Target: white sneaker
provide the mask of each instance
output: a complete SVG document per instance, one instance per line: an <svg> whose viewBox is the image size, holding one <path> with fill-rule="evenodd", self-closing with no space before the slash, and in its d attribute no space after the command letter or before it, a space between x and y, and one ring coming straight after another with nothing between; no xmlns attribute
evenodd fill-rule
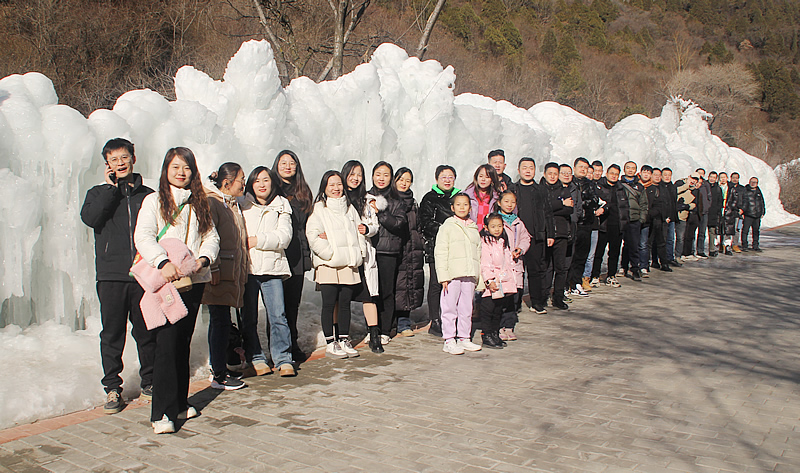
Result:
<svg viewBox="0 0 800 473"><path fill-rule="evenodd" d="M600 286L600 282L599 278L592 278L590 284L593 287L598 287Z"/></svg>
<svg viewBox="0 0 800 473"><path fill-rule="evenodd" d="M353 348L350 339L345 339L340 341L339 340L339 345L342 350L346 353L348 357L359 357L359 352Z"/></svg>
<svg viewBox="0 0 800 473"><path fill-rule="evenodd" d="M326 356L333 358L341 359L348 358L348 355L341 346L338 341L333 341L328 343L326 349Z"/></svg>
<svg viewBox="0 0 800 473"><path fill-rule="evenodd" d="M570 292L571 295L576 296L585 297L589 297L589 295L583 288L580 284L576 284L575 288L571 291Z"/></svg>
<svg viewBox="0 0 800 473"><path fill-rule="evenodd" d="M619 268L616 274L616 276L624 276L625 274L625 270L623 268Z"/></svg>
<svg viewBox="0 0 800 473"><path fill-rule="evenodd" d="M464 349L460 346L458 344L455 339L449 339L444 342L443 351L450 354L455 355L459 355L464 354Z"/></svg>
<svg viewBox="0 0 800 473"><path fill-rule="evenodd" d="M646 278L650 277L650 272L649 270L645 268L646 269L641 269L640 272L642 278Z"/></svg>
<svg viewBox="0 0 800 473"><path fill-rule="evenodd" d="M174 423L165 415L163 415L162 419L151 423L155 434L174 433L175 429Z"/></svg>
<svg viewBox="0 0 800 473"><path fill-rule="evenodd" d="M185 420L193 418L198 416L198 412L197 411L193 406L189 406L186 411L181 412L177 415L178 420Z"/></svg>
<svg viewBox="0 0 800 473"><path fill-rule="evenodd" d="M456 343L458 347L462 348L465 351L469 351L473 352L475 351L479 351L483 348L481 346L474 343L467 339L458 339Z"/></svg>
<svg viewBox="0 0 800 473"><path fill-rule="evenodd" d="M387 335L381 335L381 344L384 345L388 344L391 340L391 339L392 338Z"/></svg>
<svg viewBox="0 0 800 473"><path fill-rule="evenodd" d="M615 277L609 277L608 279L607 277L606 285L612 287L619 287L621 286Z"/></svg>

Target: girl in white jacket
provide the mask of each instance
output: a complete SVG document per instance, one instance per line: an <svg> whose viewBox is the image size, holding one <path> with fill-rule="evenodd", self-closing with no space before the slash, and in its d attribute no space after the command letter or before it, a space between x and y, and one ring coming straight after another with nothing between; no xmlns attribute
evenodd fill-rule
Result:
<svg viewBox="0 0 800 473"><path fill-rule="evenodd" d="M291 351L292 345L290 329L286 317L283 293L283 281L292 275L285 252L292 239L291 205L282 195L277 174L264 166L258 166L249 175L245 188L245 196L241 205L247 231L250 262L250 270L245 288L241 325L245 355L260 375L267 372L266 358L262 350L257 332L258 316L258 296L260 292L266 310L270 328L269 341L272 359L281 376L295 376Z"/></svg>
<svg viewBox="0 0 800 473"><path fill-rule="evenodd" d="M219 238L213 223L209 206L193 153L187 148L179 147L168 150L163 163L158 192L149 195L143 200L134 235L136 249L145 261L154 268L158 268L168 282L178 281L184 276L191 276L192 286L189 291L181 293L181 298L188 311L188 315L174 324L168 322L163 326L156 328L156 348L153 378L153 394L151 410L151 420L155 433L171 433L175 431L174 420L192 418L197 415L196 410L188 404L190 344L205 285L212 278L208 267L216 259L219 248ZM165 249L158 243L159 235L164 230L162 238L175 238L185 242L198 262L192 275L181 274L176 266L170 262Z"/></svg>
<svg viewBox="0 0 800 473"><path fill-rule="evenodd" d="M312 253L312 263L315 269L315 280L319 285L322 295L321 322L327 345L326 354L336 358L343 358L359 356L349 340L350 306L353 294L361 281L358 268L362 264L366 249L364 236L358 231L361 219L354 207L350 204L344 190L344 180L338 171L327 171L322 178L313 211L307 222L306 233ZM334 309L338 299L338 312L339 340L334 336L333 325Z"/></svg>

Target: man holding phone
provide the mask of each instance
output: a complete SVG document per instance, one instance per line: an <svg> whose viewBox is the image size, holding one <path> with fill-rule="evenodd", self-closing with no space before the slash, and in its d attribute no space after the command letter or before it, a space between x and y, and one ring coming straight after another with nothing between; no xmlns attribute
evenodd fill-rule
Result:
<svg viewBox="0 0 800 473"><path fill-rule="evenodd" d="M144 197L155 191L143 185L141 175L132 172L136 160L133 143L120 137L107 141L102 151L105 164L105 182L90 189L87 193L81 212L81 220L94 230L95 239L97 291L100 303L102 328L100 335L100 347L104 376L102 380L107 397L103 412L110 414L120 412L124 407L121 373L123 368L122 358L127 332L127 321L131 321L139 355L142 398L150 400L152 393L152 377L155 352L155 337L145 326L140 307L143 290L129 273L136 253L133 237L139 211Z"/></svg>

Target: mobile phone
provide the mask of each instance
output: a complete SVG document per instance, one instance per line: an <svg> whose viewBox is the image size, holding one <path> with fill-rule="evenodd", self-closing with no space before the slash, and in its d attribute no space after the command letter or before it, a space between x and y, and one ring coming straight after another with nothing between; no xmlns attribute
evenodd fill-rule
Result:
<svg viewBox="0 0 800 473"><path fill-rule="evenodd" d="M112 172L109 176L111 181L115 184L117 183L117 179L116 172Z"/></svg>

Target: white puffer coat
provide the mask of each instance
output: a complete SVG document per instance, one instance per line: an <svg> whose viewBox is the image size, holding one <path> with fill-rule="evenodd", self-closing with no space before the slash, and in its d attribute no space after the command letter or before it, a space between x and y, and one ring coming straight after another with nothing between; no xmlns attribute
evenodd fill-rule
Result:
<svg viewBox="0 0 800 473"><path fill-rule="evenodd" d="M267 205L260 205L252 195L248 194L240 200L248 237L257 237L257 245L249 250L251 263L250 274L255 275L266 275L281 276L285 279L291 276L291 272L285 251L292 239L291 206L288 200L281 196L277 196Z"/></svg>
<svg viewBox="0 0 800 473"><path fill-rule="evenodd" d="M357 227L361 222L361 218L353 206L349 205L345 196L338 198L328 198L326 202L317 202L314 206L312 213L307 222L306 233L312 253L312 263L314 267L325 266L336 269L347 268L357 268L361 265L366 254L366 242L364 236L359 233ZM319 238L322 233L326 233L327 239Z"/></svg>
<svg viewBox="0 0 800 473"><path fill-rule="evenodd" d="M158 233L167 225L161 215L159 194L156 192L149 195L143 200L134 234L134 241L137 250L145 261L151 266L155 268L164 261L168 259L166 250L157 242ZM219 235L213 226L204 234L200 234L198 227L198 219L193 207L187 204L176 218L174 223L168 228L162 238L175 238L183 241L186 237L186 243L195 258L207 257L212 264L216 260L219 249ZM191 190L171 187L172 195L177 207L187 202L191 194ZM210 267L206 267L191 276L193 283L205 283L211 281ZM187 238L187 224L191 216Z"/></svg>
<svg viewBox="0 0 800 473"><path fill-rule="evenodd" d="M436 272L440 283L461 277L473 278L477 283L480 279L481 239L476 224L470 220L466 221L454 216L448 218L441 226L437 235L434 250L434 255L436 263Z"/></svg>

